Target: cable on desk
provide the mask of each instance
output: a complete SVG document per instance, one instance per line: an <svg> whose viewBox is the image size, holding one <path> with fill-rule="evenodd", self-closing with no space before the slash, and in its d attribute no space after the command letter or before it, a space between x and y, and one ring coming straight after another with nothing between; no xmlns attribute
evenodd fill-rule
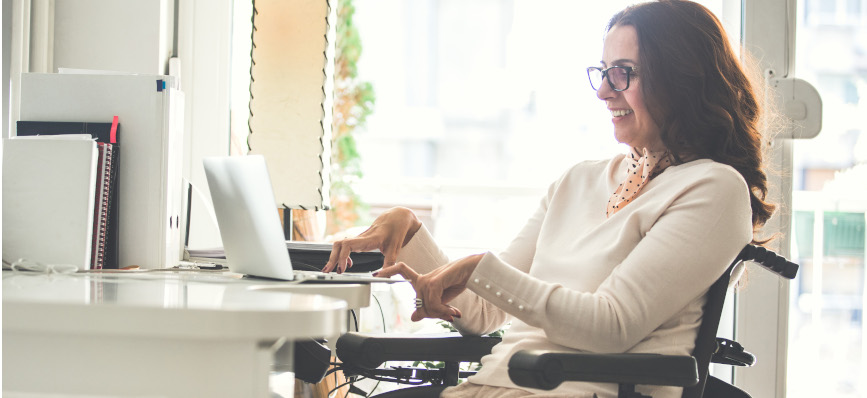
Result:
<svg viewBox="0 0 867 398"><path fill-rule="evenodd" d="M338 385L329 391L327 395L329 396L341 388L345 386L364 379L364 377L362 377L358 380L350 380ZM335 375L335 384L337 383L336 374Z"/></svg>
<svg viewBox="0 0 867 398"><path fill-rule="evenodd" d="M320 265L319 267L299 261L293 259L292 264L293 268L298 269L309 271L322 271L322 267Z"/></svg>
<svg viewBox="0 0 867 398"><path fill-rule="evenodd" d="M338 385L338 383L337 372L333 373L334 377L334 384L335 386L333 390L329 392L328 396L330 396L332 392L340 388L343 385Z"/></svg>
<svg viewBox="0 0 867 398"><path fill-rule="evenodd" d="M386 322L384 316L384 311L379 300L378 299L375 294L372 294L372 296L376 302L380 311L381 319L382 321L383 333L386 333Z"/></svg>
<svg viewBox="0 0 867 398"><path fill-rule="evenodd" d="M355 382L369 378L363 376L358 379L351 379L344 374L344 378L348 381L338 385L337 372L343 370L341 362L331 362L332 368L327 371L323 377L327 377L332 374L334 375L334 383L336 387L329 391L328 396L329 396L340 388L347 385L353 386ZM380 312L382 323L383 333L385 333L387 329L387 324L384 315L384 311L380 301L374 294L372 296L376 302ZM356 332L360 331L360 328L357 316L354 310L350 309L350 314L352 315L355 326ZM366 398L370 397L383 380L374 378L373 379L378 380L371 390L366 394ZM349 392L348 390L346 396L348 396Z"/></svg>
<svg viewBox="0 0 867 398"><path fill-rule="evenodd" d="M329 395L341 387L349 384L351 388L355 388L362 392L365 392L358 388L354 387L354 383L367 379L377 380L376 384L371 388L369 392L365 393L365 398L369 398L376 390L382 381L393 381L395 380L378 379L369 375L367 376L360 376L356 379L352 379L351 377L347 377L344 372L344 377L347 381L331 390L328 395ZM341 365L343 363L336 362L332 362L333 367L327 371L324 377L328 377L330 374L334 374L335 379L334 383L337 384L337 372L346 370Z"/></svg>
<svg viewBox="0 0 867 398"><path fill-rule="evenodd" d="M340 362L330 362L330 365L332 365L332 368L328 370L325 374L323 378L328 376L339 371L341 371L344 369L341 367L342 363Z"/></svg>
<svg viewBox="0 0 867 398"><path fill-rule="evenodd" d="M381 383L381 380L377 380L376 384L371 388L370 392L368 392L365 398L370 398L371 396Z"/></svg>
<svg viewBox="0 0 867 398"><path fill-rule="evenodd" d="M372 296L376 302L380 312L382 323L383 333L386 333L386 322L384 316L384 311L381 305L381 303L378 299L374 293ZM371 388L370 392L367 393L366 398L370 398L371 394L377 389L380 384L382 380L377 380L376 384ZM356 320L356 331L359 331L357 319ZM382 365L387 366L387 361ZM350 382L353 383L359 380L355 380ZM353 312L353 318L355 315Z"/></svg>
<svg viewBox="0 0 867 398"><path fill-rule="evenodd" d="M160 272L190 272L213 273L220 273L228 271L228 268L220 264L202 263L212 265L200 265L197 263L166 268L142 269L138 266L130 266L118 269L81 269L77 266L69 264L45 264L23 258L10 262L5 259L2 260L4 270L23 271L38 272L52 274L96 273L137 273Z"/></svg>
<svg viewBox="0 0 867 398"><path fill-rule="evenodd" d="M70 264L45 264L23 258L20 258L12 262L10 262L4 259L2 261L4 270L8 269L17 272L27 271L32 272L36 272L48 274L72 274L78 271L78 267Z"/></svg>
<svg viewBox="0 0 867 398"><path fill-rule="evenodd" d="M354 385L355 384L350 384L350 388L348 388L344 396L344 398L348 398L349 395L352 390L352 388ZM354 383L354 381L351 382Z"/></svg>
<svg viewBox="0 0 867 398"><path fill-rule="evenodd" d="M218 265L214 266L216 267L180 267L164 268L142 269L137 266L126 267L119 269L96 269L78 270L78 273L104 273L108 274L115 273L125 273L129 274L138 273L161 272L179 272L214 273L223 273L228 271L228 268Z"/></svg>
<svg viewBox="0 0 867 398"><path fill-rule="evenodd" d="M355 309L350 309L350 314L351 314L354 321L356 332L359 332L359 326L358 319L354 310Z"/></svg>

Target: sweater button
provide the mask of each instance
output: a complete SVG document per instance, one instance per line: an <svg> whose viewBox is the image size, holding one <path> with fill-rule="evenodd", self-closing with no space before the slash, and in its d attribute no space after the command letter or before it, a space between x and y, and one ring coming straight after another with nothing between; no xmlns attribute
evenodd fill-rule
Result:
<svg viewBox="0 0 867 398"><path fill-rule="evenodd" d="M509 304L512 304L513 302L513 298L512 300L511 298L507 300L508 305Z"/></svg>
<svg viewBox="0 0 867 398"><path fill-rule="evenodd" d="M518 307L519 311L523 311L524 310L524 306L523 305L519 305Z"/></svg>
<svg viewBox="0 0 867 398"><path fill-rule="evenodd" d="M485 287L485 289L490 289L491 286L488 284L486 284Z"/></svg>
<svg viewBox="0 0 867 398"><path fill-rule="evenodd" d="M498 291L499 292L497 292L494 294L498 297L501 297L502 293Z"/></svg>
<svg viewBox="0 0 867 398"><path fill-rule="evenodd" d="M479 278L475 278L474 281L474 283L478 283L480 282Z"/></svg>

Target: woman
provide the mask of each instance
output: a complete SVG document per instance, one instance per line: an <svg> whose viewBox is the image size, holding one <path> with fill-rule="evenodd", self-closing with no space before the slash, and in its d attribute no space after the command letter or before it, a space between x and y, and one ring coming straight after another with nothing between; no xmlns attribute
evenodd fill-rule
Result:
<svg viewBox="0 0 867 398"><path fill-rule="evenodd" d="M361 236L337 242L325 270L342 272L351 265L348 253L379 248L387 258L381 276L400 274L411 281L417 293L414 321L427 317L449 320L463 333L482 334L513 322L500 344L482 360L482 370L462 385L445 390L443 397L509 397L540 393L546 396L617 396L616 385L597 383L565 383L553 392L525 391L509 381L506 364L513 353L521 349L572 350L577 352L691 354L707 291L773 212L773 206L765 202L766 178L762 170L762 138L758 129L760 108L755 92L716 17L704 7L687 1L663 0L629 7L609 20L600 66L588 68L591 84L611 112L615 138L632 150L607 161L587 161L575 165L550 186L537 211L503 252L472 255L450 263L417 218L407 209L395 208L383 214ZM640 386L640 392L657 397L680 397L681 388Z"/></svg>

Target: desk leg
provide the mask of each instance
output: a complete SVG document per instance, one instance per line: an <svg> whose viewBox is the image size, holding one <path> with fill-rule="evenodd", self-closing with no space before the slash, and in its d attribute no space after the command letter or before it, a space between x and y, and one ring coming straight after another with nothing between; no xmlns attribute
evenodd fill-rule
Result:
<svg viewBox="0 0 867 398"><path fill-rule="evenodd" d="M286 398L294 396L295 388L294 361L294 342L290 340L282 340L271 345L270 349L273 353L272 360L273 366L269 369L270 375L270 386L273 393Z"/></svg>

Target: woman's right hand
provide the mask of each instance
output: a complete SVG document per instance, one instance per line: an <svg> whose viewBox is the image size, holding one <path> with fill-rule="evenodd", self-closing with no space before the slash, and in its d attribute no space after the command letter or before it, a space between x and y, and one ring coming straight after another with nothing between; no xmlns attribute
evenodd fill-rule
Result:
<svg viewBox="0 0 867 398"><path fill-rule="evenodd" d="M395 264L400 249L408 243L414 235L421 228L422 223L411 210L403 207L396 207L386 211L376 218L371 227L356 237L342 240L334 243L330 257L322 271L327 273L335 270L340 274L353 265L349 253L368 251L375 249L379 249L385 257L383 268L389 267Z"/></svg>

